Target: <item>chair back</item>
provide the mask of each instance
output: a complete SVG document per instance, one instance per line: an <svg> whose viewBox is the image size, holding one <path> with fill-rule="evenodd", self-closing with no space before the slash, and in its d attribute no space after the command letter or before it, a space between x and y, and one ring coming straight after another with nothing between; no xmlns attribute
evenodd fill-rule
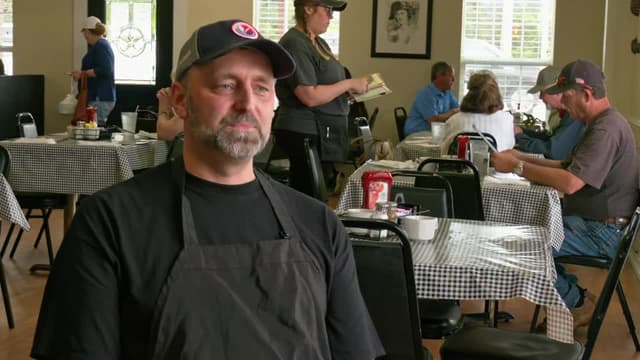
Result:
<svg viewBox="0 0 640 360"><path fill-rule="evenodd" d="M623 270L630 251L631 250L640 225L640 207L637 207L624 231L619 245L615 255L611 260L607 277L601 291L596 303L592 319L587 331L587 344L585 344L585 352L582 360L588 360L592 352L599 332L611 300L614 291L618 285L619 278Z"/></svg>
<svg viewBox="0 0 640 360"><path fill-rule="evenodd" d="M7 149L3 146L0 146L0 172L6 177L9 171L10 167L11 157L10 159L10 154Z"/></svg>
<svg viewBox="0 0 640 360"><path fill-rule="evenodd" d="M416 178L414 187L400 187L393 185L391 191L391 197L394 202L401 203L419 205L421 213L425 215L444 218L454 217L453 191L450 182L444 177L436 174L414 171L393 171L391 176L403 176Z"/></svg>
<svg viewBox="0 0 640 360"><path fill-rule="evenodd" d="M22 112L17 114L16 113L17 122L19 133L21 137L34 138L38 136L36 124L35 120L30 112Z"/></svg>
<svg viewBox="0 0 640 360"><path fill-rule="evenodd" d="M404 107L398 107L394 108L394 114L398 136L399 140L401 141L405 138L404 129L405 123L407 119L407 113Z"/></svg>
<svg viewBox="0 0 640 360"><path fill-rule="evenodd" d="M344 225L349 228L386 229L393 234L398 241L384 241L352 239L352 244L360 289L370 315L387 354L383 359L424 359L426 350L422 347L420 335L420 327L411 250L410 244L406 232L397 225L389 221L370 219L341 218Z"/></svg>
<svg viewBox="0 0 640 360"><path fill-rule="evenodd" d="M170 143L167 156L167 161L171 161L180 156L182 156L184 145L184 133L180 131Z"/></svg>
<svg viewBox="0 0 640 360"><path fill-rule="evenodd" d="M377 106L373 111L368 120L370 129L373 130L377 117L379 113L379 109Z"/></svg>
<svg viewBox="0 0 640 360"><path fill-rule="evenodd" d="M449 181L453 192L453 206L455 213L453 217L462 219L479 220L484 221L485 219L483 207L480 180L480 175L476 167L469 160L440 159L436 158L425 159L418 167L418 171L422 171L426 164L436 163L436 173ZM416 180L416 186L422 186L418 177Z"/></svg>
<svg viewBox="0 0 640 360"><path fill-rule="evenodd" d="M316 148L310 144L310 140L306 137L304 140L305 155L310 172L310 180L312 184L313 197L323 202L327 202L328 195L325 183L321 162Z"/></svg>
<svg viewBox="0 0 640 360"><path fill-rule="evenodd" d="M455 137L449 147L448 152L449 155L456 155L458 152L458 144L457 139L461 136L468 136L470 139L483 141L481 137L479 136L477 132L459 132ZM496 149L497 147L497 141L493 135L485 132L481 132Z"/></svg>

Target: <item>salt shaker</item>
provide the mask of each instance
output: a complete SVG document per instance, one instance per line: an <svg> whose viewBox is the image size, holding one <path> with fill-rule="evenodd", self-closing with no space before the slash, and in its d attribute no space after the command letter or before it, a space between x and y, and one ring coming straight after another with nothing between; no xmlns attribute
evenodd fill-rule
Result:
<svg viewBox="0 0 640 360"><path fill-rule="evenodd" d="M374 219L389 220L388 211L389 213L389 206L388 202L377 202L376 205L375 210L372 217ZM369 233L370 238L375 238L379 237L382 238L387 237L387 229L382 230L378 230L372 229Z"/></svg>

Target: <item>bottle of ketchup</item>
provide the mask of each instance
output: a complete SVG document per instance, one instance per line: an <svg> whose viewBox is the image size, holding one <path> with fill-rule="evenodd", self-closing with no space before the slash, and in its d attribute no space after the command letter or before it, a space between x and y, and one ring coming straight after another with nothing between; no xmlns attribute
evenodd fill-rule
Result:
<svg viewBox="0 0 640 360"><path fill-rule="evenodd" d="M363 189L363 201L362 208L371 209L375 209L376 203L382 201L384 202L389 201L391 195L392 177L391 173L386 171L367 171L362 174L361 181Z"/></svg>
<svg viewBox="0 0 640 360"><path fill-rule="evenodd" d="M468 154L467 154L469 138L468 136L458 136L457 139L458 148L457 157L460 159L468 160Z"/></svg>

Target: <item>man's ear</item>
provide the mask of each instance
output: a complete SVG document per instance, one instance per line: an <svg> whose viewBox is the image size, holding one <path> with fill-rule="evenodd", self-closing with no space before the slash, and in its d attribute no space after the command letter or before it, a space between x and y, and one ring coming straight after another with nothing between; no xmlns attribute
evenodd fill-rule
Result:
<svg viewBox="0 0 640 360"><path fill-rule="evenodd" d="M188 117L188 111L186 102L187 96L186 89L184 85L178 81L174 81L171 86L171 95L174 108L174 111L180 118L185 119Z"/></svg>

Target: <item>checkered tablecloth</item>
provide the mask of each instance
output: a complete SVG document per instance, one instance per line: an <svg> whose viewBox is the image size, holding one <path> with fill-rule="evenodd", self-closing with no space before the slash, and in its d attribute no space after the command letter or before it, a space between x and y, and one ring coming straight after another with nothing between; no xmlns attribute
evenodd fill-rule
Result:
<svg viewBox="0 0 640 360"><path fill-rule="evenodd" d="M412 241L412 248L417 296L422 298L439 299L484 300L499 300L520 297L547 307L548 336L559 341L573 342L573 317L555 288L556 273L546 230L541 226L516 225L455 219L438 219L438 228L432 241Z"/></svg>
<svg viewBox="0 0 640 360"><path fill-rule="evenodd" d="M54 144L36 143L24 143L6 140L0 142L11 154L11 165L8 180L15 192L41 192L67 194L91 194L97 191L125 180L133 176L133 171L155 166L165 161L168 149L167 144L163 141L152 140L133 145L125 145L115 144L108 141L87 141L65 140Z"/></svg>
<svg viewBox="0 0 640 360"><path fill-rule="evenodd" d="M4 176L0 173L0 218L2 219L18 225L28 231L30 227L15 196L12 189Z"/></svg>
<svg viewBox="0 0 640 360"><path fill-rule="evenodd" d="M423 157L432 157L437 158L441 157L441 150L440 145L430 143L430 136L426 137L408 137L395 146L393 156L396 161L414 160Z"/></svg>
<svg viewBox="0 0 640 360"><path fill-rule="evenodd" d="M481 190L486 221L496 221L521 225L538 225L543 227L548 231L551 243L554 248L559 249L564 239L564 233L562 221L562 212L559 195L556 190L548 186L532 185L528 187L513 185L483 183ZM410 170L417 170L418 163L408 161L401 163L397 163L397 167L387 167L366 163L356 170L349 178L340 197L337 207L338 210L361 207L363 199L363 192L361 184L361 176L365 171L374 170L391 171L399 169ZM405 177L396 177L393 185L400 186L412 186L413 179Z"/></svg>

